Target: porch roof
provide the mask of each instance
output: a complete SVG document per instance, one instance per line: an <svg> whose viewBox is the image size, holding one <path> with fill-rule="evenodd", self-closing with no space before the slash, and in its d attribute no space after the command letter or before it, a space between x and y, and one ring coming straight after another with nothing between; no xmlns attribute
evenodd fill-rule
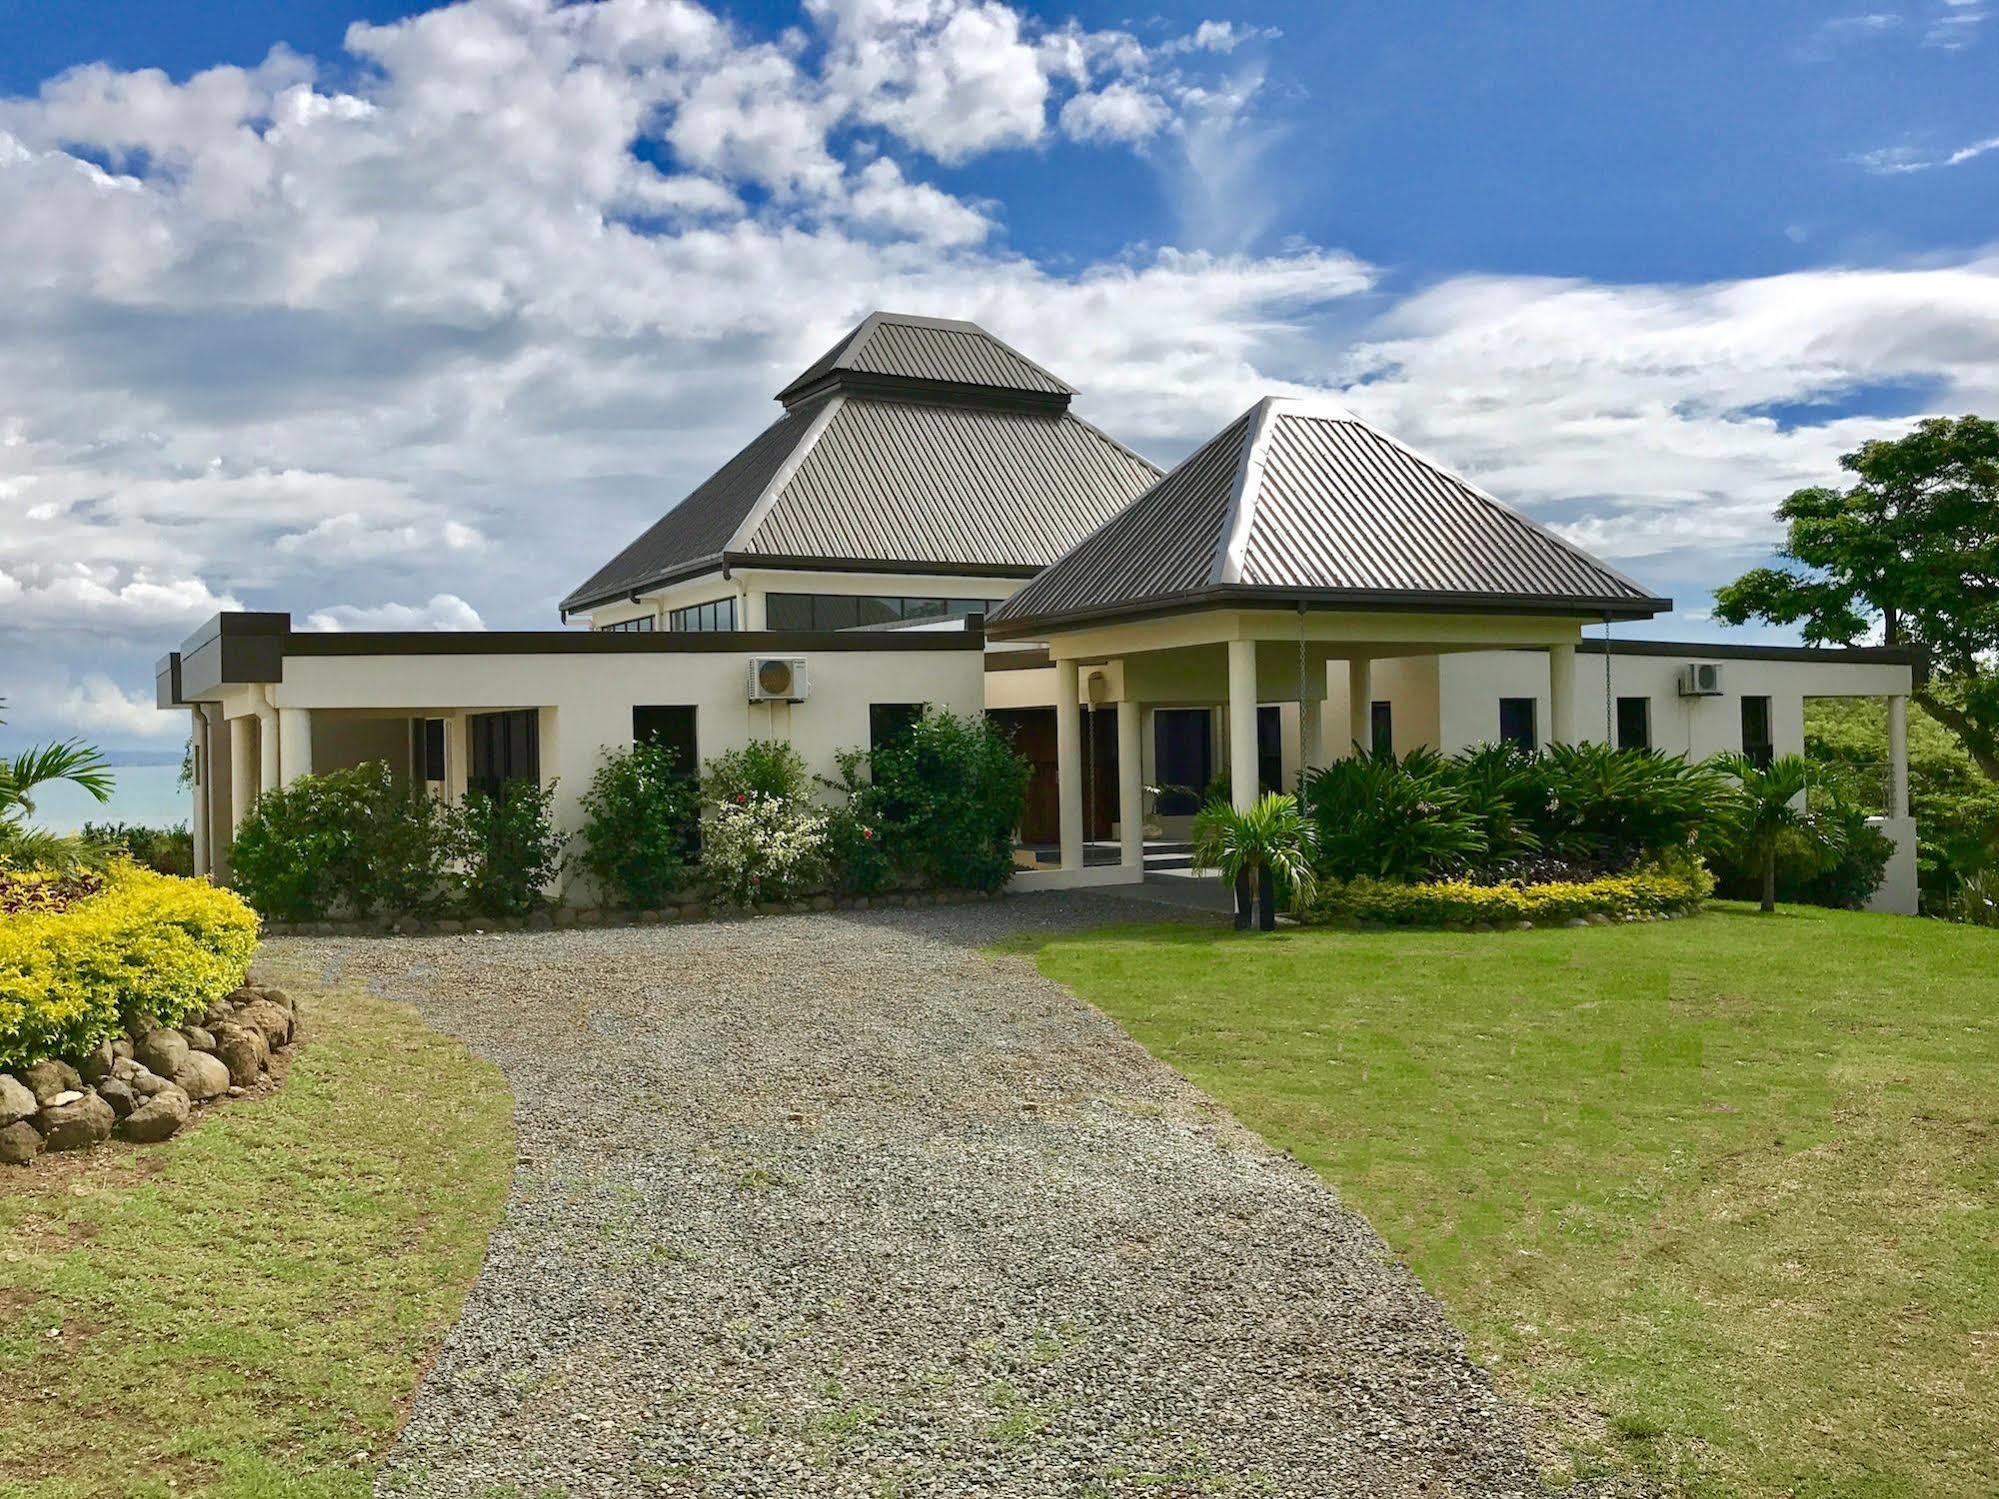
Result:
<svg viewBox="0 0 1999 1499"><path fill-rule="evenodd" d="M1658 614L1671 604L1443 467L1334 405L1266 397L997 609L987 623L997 637L1031 635L1055 626L1142 617L1198 607L1289 607L1466 611L1631 619Z"/></svg>

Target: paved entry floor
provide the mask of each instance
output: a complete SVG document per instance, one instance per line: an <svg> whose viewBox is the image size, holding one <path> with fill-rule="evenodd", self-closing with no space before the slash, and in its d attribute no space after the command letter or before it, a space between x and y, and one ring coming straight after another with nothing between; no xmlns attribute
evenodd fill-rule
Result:
<svg viewBox="0 0 1999 1499"><path fill-rule="evenodd" d="M1519 1432L1439 1311L1368 1227L1310 1172L1252 1138L1211 1102L1026 961L982 949L1014 929L1146 919L1146 906L1085 895L1045 895L943 909L789 916L710 926L392 940L282 940L273 955L401 998L499 1064L515 1092L521 1151L509 1206L463 1316L422 1387L378 1491L422 1495L1494 1495L1536 1491Z"/></svg>

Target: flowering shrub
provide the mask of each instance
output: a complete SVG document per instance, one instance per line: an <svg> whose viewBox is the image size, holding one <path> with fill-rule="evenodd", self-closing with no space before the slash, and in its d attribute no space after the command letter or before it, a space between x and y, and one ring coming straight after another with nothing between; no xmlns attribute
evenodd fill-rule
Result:
<svg viewBox="0 0 1999 1499"><path fill-rule="evenodd" d="M716 805L704 825L702 869L715 899L738 907L793 899L823 882L825 877L827 815L801 802L740 790Z"/></svg>
<svg viewBox="0 0 1999 1499"><path fill-rule="evenodd" d="M1713 890L1713 880L1699 860L1675 857L1625 874L1580 882L1476 884L1462 877L1408 885L1368 878L1321 883L1305 917L1309 922L1356 921L1390 925L1429 926L1558 922L1597 915L1612 917L1680 914L1697 910Z"/></svg>
<svg viewBox="0 0 1999 1499"><path fill-rule="evenodd" d="M200 882L161 875L121 861L111 866L102 888L58 909L28 910L0 919L0 1068L13 1068L51 1057L73 1059L119 1031L140 1028L147 1020L172 1023L215 1002L242 984L257 940L258 918L237 895Z"/></svg>

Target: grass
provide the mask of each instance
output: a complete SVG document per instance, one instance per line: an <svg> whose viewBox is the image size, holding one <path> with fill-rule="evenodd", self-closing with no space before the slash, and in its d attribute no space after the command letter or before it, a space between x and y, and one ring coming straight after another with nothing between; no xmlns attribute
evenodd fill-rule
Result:
<svg viewBox="0 0 1999 1499"><path fill-rule="evenodd" d="M365 1495L426 1362L457 1315L504 1202L513 1156L510 1097L496 1070L422 1025L409 1010L355 993L301 993L305 1039L276 1093L229 1103L165 1146L113 1145L0 1176L0 1495L7 1499L188 1499L324 1499Z"/></svg>
<svg viewBox="0 0 1999 1499"><path fill-rule="evenodd" d="M1037 951L1041 969L1116 1017L1137 1039L1334 1183L1444 1302L1506 1391L1537 1409L1554 1476L1644 1475L1683 1495L1966 1496L1999 1493L1999 934L1914 920L1783 907L1774 917L1725 905L1694 921L1496 935L1298 931L1261 935L1154 926L1050 940Z"/></svg>

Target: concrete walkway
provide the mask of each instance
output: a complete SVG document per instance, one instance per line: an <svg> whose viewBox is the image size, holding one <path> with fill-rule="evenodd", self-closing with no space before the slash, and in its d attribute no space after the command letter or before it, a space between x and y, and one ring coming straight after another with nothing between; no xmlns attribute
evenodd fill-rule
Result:
<svg viewBox="0 0 1999 1499"><path fill-rule="evenodd" d="M1267 1149L1090 1007L987 944L1021 930L1192 914L1099 896L1043 896L937 910L793 916L714 926L396 940L286 940L271 955L405 999L501 1065L516 1096L522 1150L511 1202L462 1320L422 1388L379 1491L428 1495L1492 1495L1536 1492L1519 1433L1441 1314L1366 1225L1305 1169Z"/></svg>

